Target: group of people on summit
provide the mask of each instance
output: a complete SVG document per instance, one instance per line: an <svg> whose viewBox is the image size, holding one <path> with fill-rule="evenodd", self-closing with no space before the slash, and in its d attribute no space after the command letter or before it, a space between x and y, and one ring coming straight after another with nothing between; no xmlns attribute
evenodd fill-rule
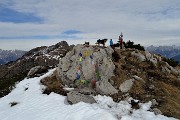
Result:
<svg viewBox="0 0 180 120"><path fill-rule="evenodd" d="M122 31L120 37L119 35L119 39L118 43L114 44L113 43L112 39L110 39L110 45L112 48L117 47L121 46L120 47L122 50L123 42L123 36Z"/></svg>
<svg viewBox="0 0 180 120"><path fill-rule="evenodd" d="M112 39L110 39L110 45L112 48L116 47L120 47L122 50L123 42L123 36L122 31L120 37L119 35L119 39L118 43L114 44ZM103 40L98 39L96 43L96 44L100 45L101 43L104 47L105 46L105 42L106 43L108 39L101 39Z"/></svg>
<svg viewBox="0 0 180 120"><path fill-rule="evenodd" d="M134 44L134 42L129 40L125 43L123 40L123 36L122 31L121 33L117 42L117 43L114 44L112 39L110 39L109 44L113 49L116 47L120 47L121 49L124 48L133 48L138 49L144 51L145 50L144 47L139 44L135 45L137 44ZM105 48L105 43L109 40L107 39L98 39L96 43L96 44L100 45L101 43Z"/></svg>

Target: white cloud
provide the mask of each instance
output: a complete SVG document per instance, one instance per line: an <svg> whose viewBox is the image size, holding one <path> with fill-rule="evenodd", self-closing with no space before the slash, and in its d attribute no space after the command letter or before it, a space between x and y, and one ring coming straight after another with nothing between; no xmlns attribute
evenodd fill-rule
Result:
<svg viewBox="0 0 180 120"><path fill-rule="evenodd" d="M17 23L19 24L13 23L4 23L0 22L0 27L1 25L0 32L0 36L2 37L9 36L7 37L12 36L13 37L21 36L42 35L57 35L61 33L62 31L63 33L63 27L62 29L59 25L55 24L41 24L25 23Z"/></svg>
<svg viewBox="0 0 180 120"><path fill-rule="evenodd" d="M42 24L24 23L19 24L13 23L0 23L0 37L4 36L32 36L43 35L54 36L61 35L64 31L72 29L77 30L84 32L85 33L78 36L87 39L110 38L117 39L121 31L125 34L124 37L125 41L130 39L135 41L135 43L139 43L144 45L151 44L161 44L165 42L169 41L168 44L179 44L178 40L180 39L180 16L177 16L180 14L180 10L179 6L180 2L179 0L162 0L152 0L150 1L140 0L90 0L92 1L86 0L36 0L11 0L12 5L8 3L9 0L0 1L10 8L24 13L32 13L44 20Z"/></svg>
<svg viewBox="0 0 180 120"><path fill-rule="evenodd" d="M63 41L67 41L69 45L75 44L73 45L80 44L84 44L85 41L89 41L91 45L92 44L94 45L96 41L95 39L76 39L72 40L68 39L54 39L48 40L36 39L22 40L16 39L12 40L6 39L5 40L1 40L1 45L0 43L1 49L8 50L16 49L21 50L29 50L35 47L46 46L54 45L59 42Z"/></svg>

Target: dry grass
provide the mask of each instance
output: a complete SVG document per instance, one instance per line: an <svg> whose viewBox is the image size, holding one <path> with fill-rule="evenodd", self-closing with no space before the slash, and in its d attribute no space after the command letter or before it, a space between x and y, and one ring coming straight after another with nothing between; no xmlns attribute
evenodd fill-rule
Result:
<svg viewBox="0 0 180 120"><path fill-rule="evenodd" d="M173 84L177 87L178 87L180 91L180 80L176 80L172 82L174 83Z"/></svg>
<svg viewBox="0 0 180 120"><path fill-rule="evenodd" d="M113 80L115 84L115 86L118 86L119 88L120 84L122 84L125 80L129 79L127 76L127 72L123 70L122 71L121 65L117 65L119 64L115 65L116 66L115 70L115 74L114 72L115 76L114 76L110 79Z"/></svg>
<svg viewBox="0 0 180 120"><path fill-rule="evenodd" d="M166 97L166 102L162 104L159 108L164 114L164 115L168 116L172 116L180 119L180 110L179 112L180 108L180 89L178 87L172 86L172 85L161 82L158 84L161 84L161 87L164 91L164 93Z"/></svg>
<svg viewBox="0 0 180 120"><path fill-rule="evenodd" d="M171 81L177 80L177 76L173 75L174 74L170 74L165 77Z"/></svg>
<svg viewBox="0 0 180 120"><path fill-rule="evenodd" d="M159 78L157 79L162 79L162 78L164 75L161 71L157 70L148 70L146 71L148 76L150 77Z"/></svg>
<svg viewBox="0 0 180 120"><path fill-rule="evenodd" d="M127 60L128 64L130 64L134 66L138 66L139 64L139 62L137 58L132 57L128 57Z"/></svg>
<svg viewBox="0 0 180 120"><path fill-rule="evenodd" d="M167 76L166 77L167 82L169 82L169 84L173 85L179 88L180 88L180 80L178 80L178 77L172 74L171 74Z"/></svg>
<svg viewBox="0 0 180 120"><path fill-rule="evenodd" d="M134 83L130 91L131 94L142 95L145 93L144 87L145 89L144 81L140 80L136 80L135 82L134 80Z"/></svg>
<svg viewBox="0 0 180 120"><path fill-rule="evenodd" d="M134 98L141 100L141 102L147 102L153 99L156 99L159 104L157 107L162 111L164 115L169 116L171 116L180 119L180 81L177 80L177 76L172 74L166 74L161 71L161 66L165 65L165 62L159 62L157 66L155 67L151 62L147 61L141 62L139 61L135 58L130 56L131 51L133 50L125 50L127 51L122 50L118 50L117 53L119 54L120 58L118 61L114 61L114 63L116 67L114 73L116 75L111 78L114 82L115 86L119 87L124 81L129 79L134 75L136 75L142 78L143 80L135 80L133 86L129 92L130 95ZM125 98L125 94L124 94L120 92L112 96L114 101L118 102L119 101ZM149 87L150 85L154 85L154 89L150 89Z"/></svg>

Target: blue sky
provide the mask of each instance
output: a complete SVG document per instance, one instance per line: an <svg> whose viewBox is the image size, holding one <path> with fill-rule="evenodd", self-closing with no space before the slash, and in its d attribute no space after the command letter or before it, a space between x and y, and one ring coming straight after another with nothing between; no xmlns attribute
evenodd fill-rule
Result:
<svg viewBox="0 0 180 120"><path fill-rule="evenodd" d="M15 10L9 8L2 5L0 5L0 17L1 15L0 20L2 22L7 22L20 23L24 23L28 22L33 23L41 23L42 21L42 19L33 15L34 14L26 13L22 13Z"/></svg>
<svg viewBox="0 0 180 120"><path fill-rule="evenodd" d="M130 40L134 41L135 43L139 43L145 46L152 45L180 45L180 0L174 0L154 0L149 1L141 0L90 0L67 0L69 1L61 0L0 0L0 48L3 49L21 49L28 50L38 46L45 45L49 45L54 44L62 40L67 40L71 44L83 43L85 41L89 41L93 43L98 39L106 38L115 40L113 42L117 41L119 34L123 32L125 41Z"/></svg>

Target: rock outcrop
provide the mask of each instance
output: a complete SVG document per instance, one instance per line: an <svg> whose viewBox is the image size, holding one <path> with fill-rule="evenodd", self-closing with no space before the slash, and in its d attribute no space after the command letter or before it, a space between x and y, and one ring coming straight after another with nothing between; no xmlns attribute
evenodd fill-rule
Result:
<svg viewBox="0 0 180 120"><path fill-rule="evenodd" d="M36 66L32 68L31 68L27 75L28 78L41 76L43 74L41 73L46 73L48 71L47 67L43 66Z"/></svg>
<svg viewBox="0 0 180 120"><path fill-rule="evenodd" d="M107 94L114 94L118 92L108 81L114 75L114 71L115 67L112 61L112 57L113 49L110 47L104 48L96 46L90 46L78 45L73 48L73 50L68 52L65 57L60 60L59 66L57 69L58 73L57 78L61 79L63 83L63 84L72 87L78 86L77 87L82 86L80 87L86 86L90 86L95 82L94 84L96 84L98 93Z"/></svg>
<svg viewBox="0 0 180 120"><path fill-rule="evenodd" d="M127 80L121 84L119 88L121 91L122 92L127 92L131 89L133 85L134 79L131 79Z"/></svg>
<svg viewBox="0 0 180 120"><path fill-rule="evenodd" d="M67 93L67 101L71 104L75 104L79 102L92 103L90 104L95 103L96 103L95 99L91 96L78 93L79 92L73 92L75 91Z"/></svg>
<svg viewBox="0 0 180 120"><path fill-rule="evenodd" d="M99 93L103 95L112 95L118 93L118 90L113 87L108 81L108 79L104 78L102 80L97 82L96 85L96 89L98 92Z"/></svg>
<svg viewBox="0 0 180 120"><path fill-rule="evenodd" d="M130 54L135 57L141 62L146 60L146 58L142 53L137 51L134 51Z"/></svg>

